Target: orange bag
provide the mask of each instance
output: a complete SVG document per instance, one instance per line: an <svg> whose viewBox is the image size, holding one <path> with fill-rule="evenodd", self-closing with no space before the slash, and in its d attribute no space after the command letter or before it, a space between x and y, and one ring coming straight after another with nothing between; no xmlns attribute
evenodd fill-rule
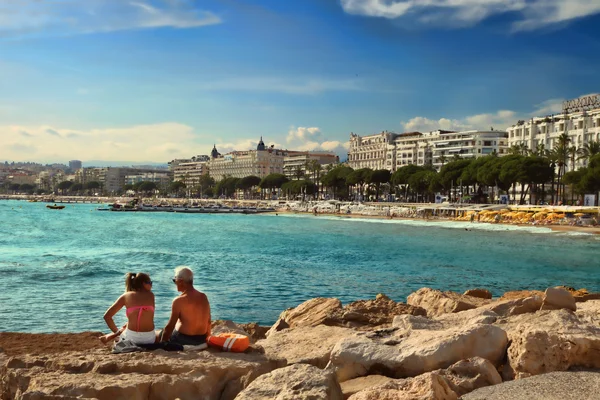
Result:
<svg viewBox="0 0 600 400"><path fill-rule="evenodd" d="M210 336L207 341L208 345L213 347L218 348L224 351L233 352L244 352L248 348L250 344L249 339L247 336L231 333L224 333L216 335Z"/></svg>

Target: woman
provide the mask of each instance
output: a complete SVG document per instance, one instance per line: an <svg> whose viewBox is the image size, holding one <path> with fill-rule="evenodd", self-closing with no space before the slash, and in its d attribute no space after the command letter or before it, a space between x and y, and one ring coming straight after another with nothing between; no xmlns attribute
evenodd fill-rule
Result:
<svg viewBox="0 0 600 400"><path fill-rule="evenodd" d="M104 318L108 326L113 333L102 337L101 341L106 342L120 335L122 340L129 340L137 344L150 344L155 343L156 339L154 328L154 313L155 299L152 291L152 282L148 274L142 273L127 273L125 282L126 292L104 313ZM126 313L128 320L127 324L119 330L113 320L113 316L124 306L126 307Z"/></svg>

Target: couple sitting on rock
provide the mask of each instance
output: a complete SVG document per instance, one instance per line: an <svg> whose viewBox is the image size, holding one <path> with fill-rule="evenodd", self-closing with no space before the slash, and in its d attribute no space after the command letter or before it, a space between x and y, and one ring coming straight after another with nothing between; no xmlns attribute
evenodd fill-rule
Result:
<svg viewBox="0 0 600 400"><path fill-rule="evenodd" d="M209 302L205 294L193 288L193 273L188 267L178 267L172 280L181 294L173 300L171 316L167 324L163 330L156 332L154 322L155 299L152 290L152 281L149 275L144 273L127 273L125 283L126 291L104 314L105 321L113 333L100 337L104 343L117 338L130 341L137 345L147 345L162 342L167 342L182 345L204 345L211 332L211 318ZM126 307L128 323L119 330L112 318L122 307Z"/></svg>

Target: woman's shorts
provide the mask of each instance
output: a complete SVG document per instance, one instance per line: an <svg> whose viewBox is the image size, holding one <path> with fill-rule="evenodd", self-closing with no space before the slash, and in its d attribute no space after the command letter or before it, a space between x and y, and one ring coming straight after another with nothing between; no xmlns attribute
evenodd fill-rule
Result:
<svg viewBox="0 0 600 400"><path fill-rule="evenodd" d="M127 340L131 341L136 344L154 344L156 339L156 335L154 331L144 332L138 332L127 329L121 334L121 340Z"/></svg>

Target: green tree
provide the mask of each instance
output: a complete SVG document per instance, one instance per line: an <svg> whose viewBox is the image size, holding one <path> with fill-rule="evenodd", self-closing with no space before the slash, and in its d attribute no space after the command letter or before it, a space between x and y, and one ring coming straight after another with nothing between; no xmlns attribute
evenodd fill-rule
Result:
<svg viewBox="0 0 600 400"><path fill-rule="evenodd" d="M371 182L371 178L373 173L373 170L369 168L363 168L354 170L349 173L346 178L346 186L354 186L358 188L359 194L362 198L364 191L364 185Z"/></svg>
<svg viewBox="0 0 600 400"><path fill-rule="evenodd" d="M580 148L578 152L579 154L579 159L587 160L588 164L592 157L598 154L600 154L600 142L598 141L589 141L589 142L585 144Z"/></svg>
<svg viewBox="0 0 600 400"><path fill-rule="evenodd" d="M25 184L21 184L19 189L21 192L25 192L31 194L32 194L35 188L35 185L24 183Z"/></svg>
<svg viewBox="0 0 600 400"><path fill-rule="evenodd" d="M454 160L446 164L440 169L439 176L439 182L446 190L450 190L451 188L455 188L454 198L456 196L456 190L457 186L462 186L463 182L462 182L461 177L465 169L469 166L473 159L457 159L459 160ZM469 182L464 182L466 185Z"/></svg>
<svg viewBox="0 0 600 400"><path fill-rule="evenodd" d="M243 178L238 182L237 187L242 190L244 191L244 198L246 198L246 193L254 187L256 187L260 184L261 180L258 176L251 175Z"/></svg>
<svg viewBox="0 0 600 400"><path fill-rule="evenodd" d="M73 184L73 182L69 181L63 181L59 183L57 187L60 189L62 194L64 195L65 191L69 189Z"/></svg>
<svg viewBox="0 0 600 400"><path fill-rule="evenodd" d="M424 170L426 168L413 164L409 164L397 169L391 177L391 184L398 188L403 187L404 191L404 197L405 201L408 201L408 196L410 188L409 181L410 177L415 174Z"/></svg>
<svg viewBox="0 0 600 400"><path fill-rule="evenodd" d="M168 190L169 190L170 193L174 193L175 194L179 197L181 193L186 187L186 185L181 181L173 181L169 186Z"/></svg>
<svg viewBox="0 0 600 400"><path fill-rule="evenodd" d="M9 185L9 190L13 191L13 194L17 194L15 193L19 191L21 185L16 183L13 183Z"/></svg>
<svg viewBox="0 0 600 400"><path fill-rule="evenodd" d="M210 197L211 193L211 189L215 187L215 182L214 178L207 174L203 174L199 179L198 184L198 186L200 190L200 196L202 197L206 195L206 196Z"/></svg>
<svg viewBox="0 0 600 400"><path fill-rule="evenodd" d="M157 189L158 188L156 183L148 181L144 181L138 186L138 190L147 195L151 193Z"/></svg>
<svg viewBox="0 0 600 400"><path fill-rule="evenodd" d="M88 191L88 194L90 194L97 189L101 188L101 183L97 181L91 181L84 184L84 189Z"/></svg>
<svg viewBox="0 0 600 400"><path fill-rule="evenodd" d="M375 170L371 173L370 182L371 183L375 184L376 192L376 199L379 200L379 194L381 185L389 183L391 179L391 172L386 169L378 169L380 170Z"/></svg>
<svg viewBox="0 0 600 400"><path fill-rule="evenodd" d="M344 199L348 197L348 191L347 178L350 173L354 171L352 168L344 165L336 165L335 167L331 167L330 169L321 179L322 184L326 187L332 190L334 199L338 197Z"/></svg>
<svg viewBox="0 0 600 400"><path fill-rule="evenodd" d="M435 189L435 182L437 181L438 173L433 170L425 169L415 173L408 178L408 184L411 188L416 194L418 201L419 195L424 202L430 199L433 193L432 189Z"/></svg>
<svg viewBox="0 0 600 400"><path fill-rule="evenodd" d="M214 190L214 195L217 197L223 196L226 197L232 197L235 193L240 178L229 177L225 177L220 181L216 183Z"/></svg>
<svg viewBox="0 0 600 400"><path fill-rule="evenodd" d="M70 192L74 193L78 193L83 190L83 184L81 183L75 183L69 188Z"/></svg>

